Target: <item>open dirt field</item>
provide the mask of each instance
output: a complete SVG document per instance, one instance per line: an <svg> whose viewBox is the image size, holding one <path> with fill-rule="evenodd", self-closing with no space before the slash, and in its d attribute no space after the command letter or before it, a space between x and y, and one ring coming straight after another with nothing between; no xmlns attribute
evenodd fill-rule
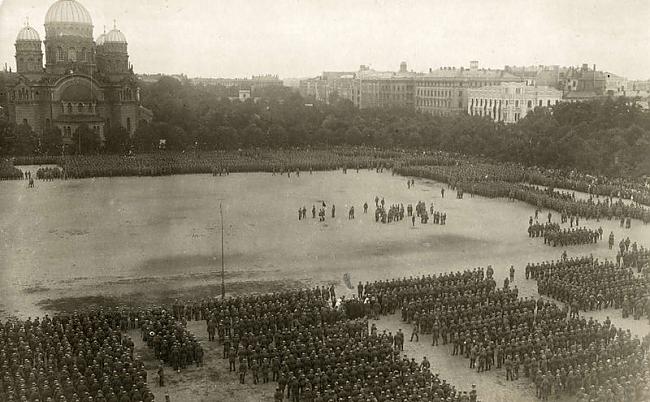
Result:
<svg viewBox="0 0 650 402"><path fill-rule="evenodd" d="M442 200L440 183L416 179L415 187L408 190L405 178L386 173L341 171L287 176L264 174L235 174L225 177L196 175L143 178L107 178L70 181L37 182L35 188L27 190L24 182L0 182L0 317L15 315L23 317L95 304L144 304L168 302L176 298L193 298L220 294L220 202L223 206L225 225L225 280L227 293L267 292L281 289L337 283L337 294L353 293L342 285L343 274L350 273L352 282L442 272L492 264L499 284L514 264L521 296L537 296L535 282L523 279L525 263L559 258L563 250L544 245L542 239L528 239L526 228L535 208L523 203L466 196L460 201L449 188ZM145 347L140 352L152 369L150 381L157 398L164 400L165 390L175 400L270 400L272 386L240 386L219 357L220 347L207 346L206 366L168 377L173 386L162 390L155 387L154 363ZM407 344L407 352L418 360L426 353L444 378L464 389L477 382L483 401L527 400L533 397L526 381L504 385L503 373L478 375L466 368L466 360L450 357L445 347L431 348L425 339L418 344ZM387 204L426 202L447 213L447 225L399 223L383 224L374 221L374 197L384 198ZM606 235L613 230L617 242L622 236L645 245L650 244L650 227L633 220L632 230L621 229L617 221L580 221L591 229L602 226ZM604 243L566 248L569 256L590 254L602 259L616 256ZM599 312L598 316L609 314L615 323L642 335L650 330L646 322L620 319L620 311ZM311 207L325 201L329 210L324 224L311 217ZM385 317L377 325L393 331L401 325L396 317ZM206 338L204 323L190 323L190 327L201 339ZM309 218L298 222L298 208L306 206ZM355 206L356 220L347 220L348 207ZM330 205L336 204L337 216L331 219ZM364 201L370 205L368 214L362 214Z"/></svg>

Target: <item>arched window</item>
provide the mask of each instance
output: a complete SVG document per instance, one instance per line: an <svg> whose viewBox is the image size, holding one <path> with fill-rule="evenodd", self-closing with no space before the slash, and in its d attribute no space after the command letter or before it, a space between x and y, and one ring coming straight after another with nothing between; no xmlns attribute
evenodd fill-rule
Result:
<svg viewBox="0 0 650 402"><path fill-rule="evenodd" d="M527 103L527 107L530 108L532 107L532 101L529 100Z"/></svg>
<svg viewBox="0 0 650 402"><path fill-rule="evenodd" d="M69 48L68 51L68 61L75 62L77 61L77 54L75 48Z"/></svg>
<svg viewBox="0 0 650 402"><path fill-rule="evenodd" d="M68 125L65 129L66 135L67 137L71 137L72 136L71 127L69 126Z"/></svg>
<svg viewBox="0 0 650 402"><path fill-rule="evenodd" d="M131 131L131 121L130 117L127 117L126 121L127 123L127 131L130 135Z"/></svg>
<svg viewBox="0 0 650 402"><path fill-rule="evenodd" d="M67 110L69 114L72 114L73 112L73 107L71 103L68 103L67 106Z"/></svg>
<svg viewBox="0 0 650 402"><path fill-rule="evenodd" d="M81 50L80 57L80 61L86 61L87 56L86 52L86 48L82 48Z"/></svg>
<svg viewBox="0 0 650 402"><path fill-rule="evenodd" d="M83 113L84 106L83 103L78 103L77 108L79 113Z"/></svg>
<svg viewBox="0 0 650 402"><path fill-rule="evenodd" d="M51 124L50 120L51 119L47 118L46 117L45 124L46 129L49 129Z"/></svg>
<svg viewBox="0 0 650 402"><path fill-rule="evenodd" d="M58 46L60 47L57 47L57 60L60 61L64 61L64 55L62 47Z"/></svg>

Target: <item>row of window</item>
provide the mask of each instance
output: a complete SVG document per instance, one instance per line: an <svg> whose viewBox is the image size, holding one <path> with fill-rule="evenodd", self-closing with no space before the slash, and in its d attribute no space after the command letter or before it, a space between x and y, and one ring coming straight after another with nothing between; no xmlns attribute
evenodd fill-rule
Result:
<svg viewBox="0 0 650 402"><path fill-rule="evenodd" d="M75 105L72 103L66 103L68 104L62 103L61 108L62 113L73 114L73 113L82 114L94 114L96 110L96 105L92 103L85 104L80 102Z"/></svg>
<svg viewBox="0 0 650 402"><path fill-rule="evenodd" d="M56 49L56 53L54 53L52 48L48 46L47 52L47 56L50 62L57 61L61 62L62 61L76 62L79 61L93 61L93 52L84 47L85 48L77 49L72 47L65 49L59 45Z"/></svg>
<svg viewBox="0 0 650 402"><path fill-rule="evenodd" d="M11 92L11 101L20 100L28 101L29 100L34 100L36 99L38 95L38 91L30 90L26 88L20 88Z"/></svg>
<svg viewBox="0 0 650 402"><path fill-rule="evenodd" d="M495 86L500 84L500 82L486 81L472 81L466 82L465 86L465 82L460 80L455 80L453 81L427 81L417 82L415 85L418 87L472 87Z"/></svg>
<svg viewBox="0 0 650 402"><path fill-rule="evenodd" d="M423 96L444 97L451 97L452 95L452 90L442 90L428 89L424 89L418 88L417 91L417 96ZM462 91L458 91L458 96L462 98L463 94Z"/></svg>
<svg viewBox="0 0 650 402"><path fill-rule="evenodd" d="M18 71L37 71L42 70L42 67L41 60L35 60L31 57L26 59L21 57L22 58L18 58Z"/></svg>
<svg viewBox="0 0 650 402"><path fill-rule="evenodd" d="M416 102L416 106L424 106L443 107L447 107L447 108L451 107L451 101L448 99L417 99ZM461 108L462 106L462 101L461 103Z"/></svg>
<svg viewBox="0 0 650 402"><path fill-rule="evenodd" d="M496 121L508 121L509 114L505 110L502 114L500 109L492 111L491 109L485 110L480 109L478 110L470 110L470 115L475 116L485 116L493 118ZM521 117L521 113L515 112L513 116L514 123L515 122L519 121Z"/></svg>
<svg viewBox="0 0 650 402"><path fill-rule="evenodd" d="M473 107L481 107L486 106L490 107L494 105L498 105L500 107L504 101L502 100L493 99L475 98L470 98L470 105ZM556 99L552 102L549 98L546 103L546 106L549 107L553 105L557 105L559 101ZM533 100L528 100L526 104L528 108L533 108ZM542 107L544 106L544 102L540 99L536 106ZM514 107L519 107L519 100L514 100ZM505 100L505 107L509 106L509 100Z"/></svg>
<svg viewBox="0 0 650 402"><path fill-rule="evenodd" d="M72 130L71 126L62 126L62 132L63 136L70 137L72 136ZM130 117L127 117L126 122L126 128L129 133L131 133L131 121ZM97 125L89 127L94 131L101 134L101 126ZM51 122L49 118L45 118L45 128L48 129L51 127ZM24 125L28 125L31 127L30 123L25 117L22 121ZM106 119L106 125L110 127L110 119ZM93 107L94 110L94 104Z"/></svg>

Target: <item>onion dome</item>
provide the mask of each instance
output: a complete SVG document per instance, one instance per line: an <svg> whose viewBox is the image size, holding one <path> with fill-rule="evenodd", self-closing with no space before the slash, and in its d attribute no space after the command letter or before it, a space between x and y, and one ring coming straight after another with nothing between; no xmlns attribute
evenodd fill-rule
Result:
<svg viewBox="0 0 650 402"><path fill-rule="evenodd" d="M96 45L99 46L103 45L105 42L106 35L107 34L103 33L97 38L96 43Z"/></svg>
<svg viewBox="0 0 650 402"><path fill-rule="evenodd" d="M125 35L119 30L115 28L107 33L105 37L105 43L127 43Z"/></svg>
<svg viewBox="0 0 650 402"><path fill-rule="evenodd" d="M71 24L92 25L92 19L85 7L75 0L59 0L51 6L48 11L45 18L45 24L55 24L60 23Z"/></svg>
<svg viewBox="0 0 650 402"><path fill-rule="evenodd" d="M18 34L16 41L35 41L40 42L40 38L38 33L36 30L29 26L24 26Z"/></svg>

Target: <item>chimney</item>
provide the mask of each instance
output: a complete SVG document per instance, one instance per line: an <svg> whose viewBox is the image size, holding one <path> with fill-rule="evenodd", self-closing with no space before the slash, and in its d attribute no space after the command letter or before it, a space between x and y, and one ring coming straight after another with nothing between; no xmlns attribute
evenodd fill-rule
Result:
<svg viewBox="0 0 650 402"><path fill-rule="evenodd" d="M429 73L432 73L432 68L429 68Z"/></svg>
<svg viewBox="0 0 650 402"><path fill-rule="evenodd" d="M407 63L404 61L403 60L400 64L400 73L406 73L407 71Z"/></svg>
<svg viewBox="0 0 650 402"><path fill-rule="evenodd" d="M596 64L593 64L593 71L596 72Z"/></svg>
<svg viewBox="0 0 650 402"><path fill-rule="evenodd" d="M479 69L478 68L479 62L475 60L474 61L470 61L470 69L471 71L475 71Z"/></svg>

